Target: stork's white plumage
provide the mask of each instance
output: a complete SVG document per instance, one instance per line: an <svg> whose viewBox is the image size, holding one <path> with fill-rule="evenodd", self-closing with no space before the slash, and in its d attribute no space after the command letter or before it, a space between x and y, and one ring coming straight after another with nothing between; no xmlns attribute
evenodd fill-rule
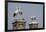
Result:
<svg viewBox="0 0 46 32"><path fill-rule="evenodd" d="M18 13L20 11L17 10L13 13Z"/></svg>
<svg viewBox="0 0 46 32"><path fill-rule="evenodd" d="M23 14L21 9L17 8L19 9L19 14L22 15Z"/></svg>
<svg viewBox="0 0 46 32"><path fill-rule="evenodd" d="M22 10L18 8L17 7L15 13L23 12L22 11Z"/></svg>
<svg viewBox="0 0 46 32"><path fill-rule="evenodd" d="M16 7L16 12L15 10L13 17L14 15L14 17L18 14L22 15L22 13L21 9L17 8Z"/></svg>

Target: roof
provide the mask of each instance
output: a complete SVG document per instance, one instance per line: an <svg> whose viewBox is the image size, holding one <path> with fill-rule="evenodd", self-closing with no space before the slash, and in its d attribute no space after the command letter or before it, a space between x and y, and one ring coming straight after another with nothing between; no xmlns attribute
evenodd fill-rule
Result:
<svg viewBox="0 0 46 32"><path fill-rule="evenodd" d="M29 23L32 24L38 24L38 22L31 22L33 23Z"/></svg>
<svg viewBox="0 0 46 32"><path fill-rule="evenodd" d="M23 23L27 22L23 19L16 19L18 20L14 20L16 21L11 24L18 23Z"/></svg>

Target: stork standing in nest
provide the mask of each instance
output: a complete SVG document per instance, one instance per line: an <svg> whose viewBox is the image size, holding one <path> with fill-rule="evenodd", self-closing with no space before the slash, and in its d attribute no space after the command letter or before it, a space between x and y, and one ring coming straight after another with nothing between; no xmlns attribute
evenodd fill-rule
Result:
<svg viewBox="0 0 46 32"><path fill-rule="evenodd" d="M23 14L20 8L17 8L13 15L13 17L17 16L18 14L22 15Z"/></svg>

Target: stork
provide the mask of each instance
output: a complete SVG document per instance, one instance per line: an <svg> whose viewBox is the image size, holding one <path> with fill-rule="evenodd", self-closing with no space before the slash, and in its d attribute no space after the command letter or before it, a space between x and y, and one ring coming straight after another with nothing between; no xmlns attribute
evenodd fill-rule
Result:
<svg viewBox="0 0 46 32"><path fill-rule="evenodd" d="M22 12L20 8L17 8L13 15L13 17L17 16L18 14L22 15Z"/></svg>

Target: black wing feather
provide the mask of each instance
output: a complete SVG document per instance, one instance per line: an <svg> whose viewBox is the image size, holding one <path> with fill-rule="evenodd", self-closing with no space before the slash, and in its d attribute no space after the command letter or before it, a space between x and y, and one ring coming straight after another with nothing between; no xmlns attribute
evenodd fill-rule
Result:
<svg viewBox="0 0 46 32"><path fill-rule="evenodd" d="M16 15L16 13L14 13L13 16L14 18Z"/></svg>

